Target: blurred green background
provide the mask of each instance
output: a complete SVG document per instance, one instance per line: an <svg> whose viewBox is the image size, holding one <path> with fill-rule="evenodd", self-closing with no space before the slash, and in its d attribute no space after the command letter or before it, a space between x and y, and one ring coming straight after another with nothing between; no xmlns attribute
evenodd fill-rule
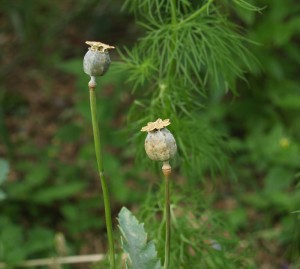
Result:
<svg viewBox="0 0 300 269"><path fill-rule="evenodd" d="M122 10L123 1L115 0L20 1L0 0L0 62L0 261L12 264L28 259L56 256L62 254L76 255L104 253L106 249L101 191L98 181L94 154L87 83L89 79L82 71L82 60L87 48L85 40L98 40L120 48L126 45L130 48L143 33L132 16ZM247 74L248 83L238 81L238 98L225 95L212 96L202 116L227 138L226 142L233 152L229 157L231 171L229 175L218 174L212 182L209 173L203 175L204 180L193 181L194 187L203 190L209 207L220 215L239 237L241 241L250 245L254 253L251 257L256 268L293 268L299 260L300 238L300 226L298 214L293 212L300 210L299 178L300 174L300 82L299 78L300 56L300 3L296 0L257 1L253 4L266 7L260 14L236 8L230 19L244 28L245 35L258 44L251 47L251 51L259 60L261 67L251 74ZM122 205L135 208L142 202L149 186L156 183L157 176L148 166L148 172L134 156L136 148L144 145L132 145L129 141L134 134L127 131L127 115L136 97L128 84L124 83L127 76L126 72L109 72L98 82L99 112L105 155L104 164L112 194L112 211L115 218ZM61 237L66 241L66 249L60 254L54 240ZM117 51L111 51L112 69L119 58ZM137 133L142 126L136 126Z"/></svg>

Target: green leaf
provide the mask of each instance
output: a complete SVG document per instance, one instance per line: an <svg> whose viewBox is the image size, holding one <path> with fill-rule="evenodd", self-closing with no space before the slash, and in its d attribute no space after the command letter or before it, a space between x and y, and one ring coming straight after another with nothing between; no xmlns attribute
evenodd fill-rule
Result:
<svg viewBox="0 0 300 269"><path fill-rule="evenodd" d="M122 247L124 251L127 255L126 262L126 269L162 269L160 262L158 258L154 243L153 241L147 242L147 235L144 229L144 224L140 224L135 217L127 208L123 207L120 212L118 220L119 222L119 227L122 234Z"/></svg>
<svg viewBox="0 0 300 269"><path fill-rule="evenodd" d="M82 133L82 128L74 124L68 124L66 125L61 127L56 134L56 136L55 137L63 141L73 142L79 139Z"/></svg>
<svg viewBox="0 0 300 269"><path fill-rule="evenodd" d="M0 159L0 184L2 184L6 179L7 175L9 171L9 165L7 161L3 159Z"/></svg>
<svg viewBox="0 0 300 269"><path fill-rule="evenodd" d="M12 223L8 218L1 216L0 219L0 261L6 263L10 265L18 263L26 258L26 247L24 244L24 240L23 233L22 229L18 226Z"/></svg>
<svg viewBox="0 0 300 269"><path fill-rule="evenodd" d="M0 201L4 200L6 198L6 194L0 189Z"/></svg>
<svg viewBox="0 0 300 269"><path fill-rule="evenodd" d="M286 168L278 166L277 168L277 166L270 169L265 179L265 190L272 193L273 192L279 192L287 189L288 187L292 182L294 178L294 174L292 170L290 168Z"/></svg>
<svg viewBox="0 0 300 269"><path fill-rule="evenodd" d="M28 254L32 254L49 250L51 252L54 248L54 240L55 236L53 232L53 231L50 230L42 227L33 227L35 228L31 228L28 232L28 235L26 247L26 251Z"/></svg>
<svg viewBox="0 0 300 269"><path fill-rule="evenodd" d="M86 187L86 183L84 182L73 182L71 183L66 183L66 185L59 185L49 186L46 188L40 190L33 194L32 195L31 199L32 199L37 202L44 203L50 203L57 200L60 200L68 198L80 192Z"/></svg>

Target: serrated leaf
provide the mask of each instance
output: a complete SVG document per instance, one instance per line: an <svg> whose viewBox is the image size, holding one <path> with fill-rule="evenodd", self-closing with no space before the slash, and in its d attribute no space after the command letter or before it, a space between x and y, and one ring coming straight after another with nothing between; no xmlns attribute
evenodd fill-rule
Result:
<svg viewBox="0 0 300 269"><path fill-rule="evenodd" d="M7 175L9 171L9 165L7 161L3 159L0 159L0 184L2 184L6 179Z"/></svg>
<svg viewBox="0 0 300 269"><path fill-rule="evenodd" d="M157 252L153 241L147 242L147 235L144 228L144 224L139 223L133 214L127 208L123 207L120 212L118 216L119 228L122 234L122 247L124 251L127 255L126 262L126 269L163 269L157 256Z"/></svg>

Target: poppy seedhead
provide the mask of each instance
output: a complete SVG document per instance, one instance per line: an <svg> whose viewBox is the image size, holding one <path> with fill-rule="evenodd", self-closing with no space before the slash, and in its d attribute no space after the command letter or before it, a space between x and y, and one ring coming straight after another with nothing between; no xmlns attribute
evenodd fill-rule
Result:
<svg viewBox="0 0 300 269"><path fill-rule="evenodd" d="M91 41L84 42L90 46L87 52L84 57L83 64L83 68L85 73L91 76L91 82L88 84L92 87L95 87L96 83L95 81L95 77L99 76L103 76L107 71L110 65L110 59L109 55L108 50L114 48L113 46L107 45L101 42Z"/></svg>
<svg viewBox="0 0 300 269"><path fill-rule="evenodd" d="M168 119L163 120L159 118L154 122L150 122L140 130L144 132L148 132L145 142L145 150L148 156L151 160L158 161L163 161L163 162L167 161L175 155L177 148L176 142L172 134L166 127L171 124L170 120Z"/></svg>

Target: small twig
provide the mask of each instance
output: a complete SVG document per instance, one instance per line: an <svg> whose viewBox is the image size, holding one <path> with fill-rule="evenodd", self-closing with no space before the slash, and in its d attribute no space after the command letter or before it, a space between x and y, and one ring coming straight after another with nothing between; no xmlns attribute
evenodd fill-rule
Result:
<svg viewBox="0 0 300 269"><path fill-rule="evenodd" d="M16 266L21 267L25 267L44 266L49 266L57 264L70 264L81 263L98 262L104 259L105 255L103 254L94 254L92 255L71 256L65 257L57 257L40 259L30 260L21 262ZM8 266L4 263L0 263L0 269L5 268Z"/></svg>

